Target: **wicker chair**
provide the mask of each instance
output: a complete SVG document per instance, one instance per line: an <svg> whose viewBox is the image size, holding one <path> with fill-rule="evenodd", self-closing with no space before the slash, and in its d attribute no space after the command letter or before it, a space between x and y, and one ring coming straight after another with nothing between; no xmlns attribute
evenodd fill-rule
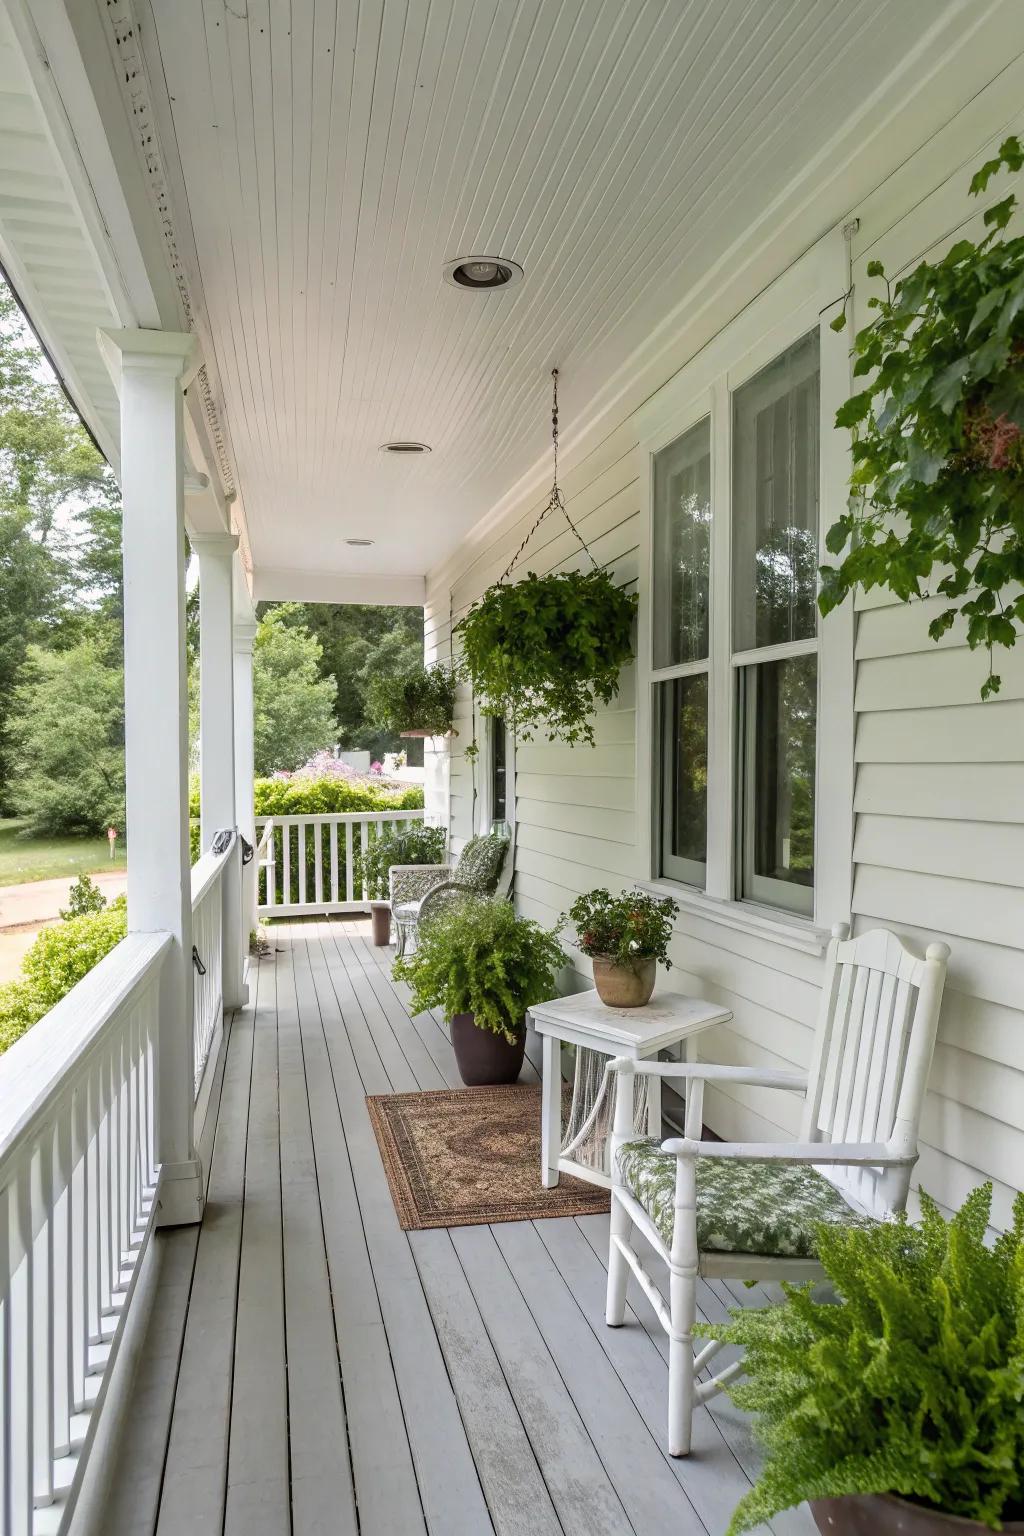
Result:
<svg viewBox="0 0 1024 1536"><path fill-rule="evenodd" d="M422 923L465 900L492 898L498 891L506 864L511 845L508 839L493 833L469 839L455 865L392 866L390 873L390 889L397 953L400 957L414 944L417 930Z"/></svg>

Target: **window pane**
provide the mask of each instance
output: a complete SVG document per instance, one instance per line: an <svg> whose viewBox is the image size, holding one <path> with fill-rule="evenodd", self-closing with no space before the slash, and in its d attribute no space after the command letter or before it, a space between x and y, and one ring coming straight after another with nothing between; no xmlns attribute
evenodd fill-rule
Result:
<svg viewBox="0 0 1024 1536"><path fill-rule="evenodd" d="M654 663L655 669L708 657L710 526L710 421L705 419L654 457Z"/></svg>
<svg viewBox="0 0 1024 1536"><path fill-rule="evenodd" d="M809 655L744 668L743 681L744 707L743 896L809 914L813 912L815 763L817 657Z"/></svg>
<svg viewBox="0 0 1024 1536"><path fill-rule="evenodd" d="M742 387L734 396L733 497L734 646L739 651L813 637L816 633L816 574L818 562L819 418L819 339L814 331Z"/></svg>
<svg viewBox="0 0 1024 1536"><path fill-rule="evenodd" d="M706 673L658 684L662 772L661 795L661 874L703 887L706 869L706 840L708 681Z"/></svg>
<svg viewBox="0 0 1024 1536"><path fill-rule="evenodd" d="M491 721L492 741L492 750L491 765L492 772L491 793L491 813L492 821L506 821L507 802L506 779L506 729L504 719L495 716Z"/></svg>

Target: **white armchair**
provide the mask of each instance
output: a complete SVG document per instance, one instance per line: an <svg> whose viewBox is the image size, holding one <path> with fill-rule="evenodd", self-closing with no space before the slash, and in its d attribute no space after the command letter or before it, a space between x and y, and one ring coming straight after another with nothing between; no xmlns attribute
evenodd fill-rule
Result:
<svg viewBox="0 0 1024 1536"><path fill-rule="evenodd" d="M843 925L833 929L811 1068L804 1074L699 1064L613 1061L617 1087L612 1149L613 1186L606 1317L610 1327L622 1325L630 1273L644 1289L669 1337L668 1450L675 1457L690 1453L692 1413L742 1371L741 1361L699 1385L696 1378L720 1347L715 1341L693 1355L697 1277L716 1276L746 1280L819 1278L814 1236L820 1223L870 1224L905 1208L916 1151L918 1127L933 1051L949 949L933 942L921 960L883 929L850 940ZM805 1101L799 1142L733 1144L700 1140L704 1083L724 1080L800 1093ZM686 1080L686 1135L663 1142L635 1138L630 1075L636 1073ZM638 1227L669 1271L668 1306L632 1245L633 1230Z"/></svg>

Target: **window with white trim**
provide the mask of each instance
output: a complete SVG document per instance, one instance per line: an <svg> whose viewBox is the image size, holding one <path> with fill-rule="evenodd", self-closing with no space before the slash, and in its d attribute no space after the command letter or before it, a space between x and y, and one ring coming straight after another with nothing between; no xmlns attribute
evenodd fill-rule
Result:
<svg viewBox="0 0 1024 1536"><path fill-rule="evenodd" d="M818 635L817 590L820 467L819 332L815 327L729 393L719 385L710 415L703 416L652 457L650 677L652 685L652 871L657 877L705 889L709 856L731 869L732 897L804 916L813 916ZM731 815L714 821L735 847L709 852L709 774L713 784L728 780ZM729 518L728 539L712 536L715 516ZM730 479L724 495L715 484L712 464Z"/></svg>
<svg viewBox="0 0 1024 1536"><path fill-rule="evenodd" d="M653 469L653 658L658 680L655 687L656 731L660 766L655 795L660 874L703 887L706 870L707 820L707 743L710 589L711 477L711 420L706 416L655 457Z"/></svg>

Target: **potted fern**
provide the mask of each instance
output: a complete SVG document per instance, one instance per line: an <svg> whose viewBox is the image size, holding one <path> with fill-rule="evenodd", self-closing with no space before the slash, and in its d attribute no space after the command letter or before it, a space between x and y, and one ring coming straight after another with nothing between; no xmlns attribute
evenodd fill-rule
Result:
<svg viewBox="0 0 1024 1536"><path fill-rule="evenodd" d="M510 903L467 898L421 926L416 953L395 962L393 975L411 985L413 1014L439 1007L450 1024L456 1059L463 1082L470 1086L515 1082L519 1076L525 1051L525 1011L554 994L556 975L565 959L556 935L532 921L517 916Z"/></svg>
<svg viewBox="0 0 1024 1536"><path fill-rule="evenodd" d="M921 1194L922 1221L915 1227L904 1217L865 1228L819 1227L818 1254L838 1300L817 1300L812 1287L786 1286L787 1304L762 1310L735 1310L730 1323L702 1325L698 1333L746 1348L746 1380L728 1389L736 1404L757 1414L755 1430L767 1453L762 1477L735 1510L728 1536L752 1529L807 1498L820 1530L839 1536L959 1536L990 1530L1024 1532L1024 1195L1017 1195L1012 1228L990 1247L985 1244L993 1187L977 1187L948 1223L930 1198Z"/></svg>

